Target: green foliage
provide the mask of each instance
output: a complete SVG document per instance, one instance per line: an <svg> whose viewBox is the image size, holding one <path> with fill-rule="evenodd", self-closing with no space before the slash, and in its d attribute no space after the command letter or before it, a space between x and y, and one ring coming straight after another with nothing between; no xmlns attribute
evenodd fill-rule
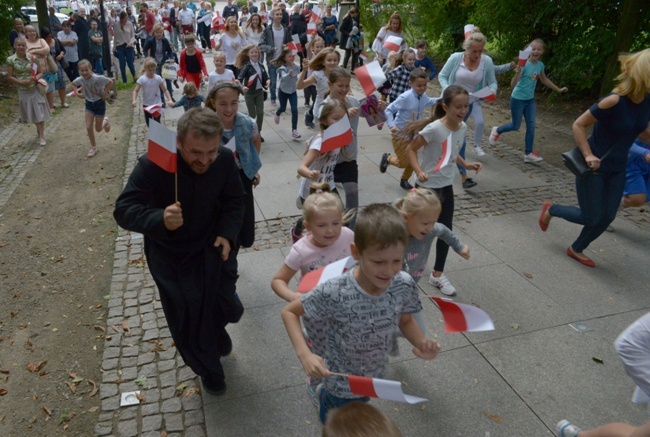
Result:
<svg viewBox="0 0 650 437"><path fill-rule="evenodd" d="M4 63L7 56L12 53L12 49L9 45L9 35L13 27L13 21L21 7L28 4L28 0L4 0L3 5L0 9L0 63Z"/></svg>
<svg viewBox="0 0 650 437"><path fill-rule="evenodd" d="M248 4L248 0L239 0L236 2L240 10L243 6L247 6Z"/></svg>

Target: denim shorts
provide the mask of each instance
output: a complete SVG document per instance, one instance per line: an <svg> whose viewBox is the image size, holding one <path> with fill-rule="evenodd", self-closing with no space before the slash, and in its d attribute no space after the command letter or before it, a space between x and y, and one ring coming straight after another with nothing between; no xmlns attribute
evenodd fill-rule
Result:
<svg viewBox="0 0 650 437"><path fill-rule="evenodd" d="M86 112L89 112L96 116L104 116L106 111L106 102L101 99L94 102L91 102L87 100L85 102L85 108Z"/></svg>

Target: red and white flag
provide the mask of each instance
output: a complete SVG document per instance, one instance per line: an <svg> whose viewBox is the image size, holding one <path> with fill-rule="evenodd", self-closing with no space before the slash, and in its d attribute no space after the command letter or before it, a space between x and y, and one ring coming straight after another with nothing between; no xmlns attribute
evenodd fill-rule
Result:
<svg viewBox="0 0 650 437"><path fill-rule="evenodd" d="M389 50L398 52L400 48L403 40L404 39L396 36L388 36L385 41L383 45L383 47Z"/></svg>
<svg viewBox="0 0 650 437"><path fill-rule="evenodd" d="M386 77L378 61L374 61L354 69L354 72L362 87L366 96L370 96L375 90L386 82Z"/></svg>
<svg viewBox="0 0 650 437"><path fill-rule="evenodd" d="M518 62L519 67L524 67L532 51L532 47L529 46L524 49L525 50L519 51Z"/></svg>
<svg viewBox="0 0 650 437"><path fill-rule="evenodd" d="M327 128L323 133L322 143L320 153L322 154L350 144L353 140L353 135L349 119L346 115L338 121Z"/></svg>
<svg viewBox="0 0 650 437"><path fill-rule="evenodd" d="M218 31L222 31L225 27L225 20L219 13L217 11L215 17L213 17L211 25L213 31L217 30Z"/></svg>
<svg viewBox="0 0 650 437"><path fill-rule="evenodd" d="M288 47L291 51L292 55L297 55L299 50L298 51L298 46L292 41L287 44L287 49Z"/></svg>
<svg viewBox="0 0 650 437"><path fill-rule="evenodd" d="M162 104L155 104L145 107L144 109L146 112L155 117L156 117L164 113L164 109L162 108Z"/></svg>
<svg viewBox="0 0 650 437"><path fill-rule="evenodd" d="M248 81L246 86L249 88L253 86L258 77L258 73L256 73L250 77Z"/></svg>
<svg viewBox="0 0 650 437"><path fill-rule="evenodd" d="M358 263L350 256L329 264L326 266L322 267L303 276L297 288L297 292L302 293L306 293L310 291L318 285L328 280L339 276Z"/></svg>
<svg viewBox="0 0 650 437"><path fill-rule="evenodd" d="M177 173L177 158L176 135L174 132L154 120L150 120L148 147L148 159L166 171L172 173Z"/></svg>
<svg viewBox="0 0 650 437"><path fill-rule="evenodd" d="M470 36L472 32L475 27L473 24L468 24L464 26L464 38L466 39Z"/></svg>
<svg viewBox="0 0 650 437"><path fill-rule="evenodd" d="M432 175L436 173L445 166L449 163L451 156L453 147L452 146L452 133L450 133L448 137L443 141L442 145L442 153L440 158L436 166L432 172Z"/></svg>
<svg viewBox="0 0 650 437"><path fill-rule="evenodd" d="M300 40L300 38L298 34L293 34L292 37L293 43L295 44L297 52L302 52L302 46Z"/></svg>
<svg viewBox="0 0 650 437"><path fill-rule="evenodd" d="M311 22L307 24L307 34L310 35L316 35L317 33L317 27L316 23L312 22Z"/></svg>
<svg viewBox="0 0 650 437"><path fill-rule="evenodd" d="M348 375L348 379L351 392L358 395L412 404L427 402L427 399L404 394L400 382L396 381L350 375Z"/></svg>
<svg viewBox="0 0 650 437"><path fill-rule="evenodd" d="M359 55L359 58L363 60L365 62L369 59L369 55L365 52L361 52Z"/></svg>
<svg viewBox="0 0 650 437"><path fill-rule="evenodd" d="M238 157L236 149L236 138L233 136L227 143L222 145L222 147L224 147L232 151L235 158L236 159L238 159Z"/></svg>
<svg viewBox="0 0 650 437"><path fill-rule="evenodd" d="M318 6L314 5L313 4L312 11L312 16L316 15L316 20L318 20L320 16L321 12L320 8Z"/></svg>
<svg viewBox="0 0 650 437"><path fill-rule="evenodd" d="M470 95L471 96L491 102L496 101L496 97L494 93L488 86L485 87L473 93L469 93Z"/></svg>
<svg viewBox="0 0 650 437"><path fill-rule="evenodd" d="M77 96L77 92L78 94L82 89L83 87L81 86L79 87L74 89L69 93L66 94L67 97L70 97Z"/></svg>
<svg viewBox="0 0 650 437"><path fill-rule="evenodd" d="M466 304L456 303L449 299L435 297L430 298L437 304L441 311L445 322L445 332L475 332L490 331L495 329L493 322L488 314L483 310L471 305Z"/></svg>
<svg viewBox="0 0 650 437"><path fill-rule="evenodd" d="M31 58L31 74L34 79L38 73L38 65L35 60L35 58L33 55Z"/></svg>

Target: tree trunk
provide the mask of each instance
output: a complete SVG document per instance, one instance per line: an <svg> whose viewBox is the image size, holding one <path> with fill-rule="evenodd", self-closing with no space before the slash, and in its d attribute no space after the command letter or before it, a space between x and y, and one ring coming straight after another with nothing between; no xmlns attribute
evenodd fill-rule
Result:
<svg viewBox="0 0 650 437"><path fill-rule="evenodd" d="M629 51L634 41L635 36L639 30L640 23L643 16L642 11L642 6L648 0L623 0L621 7L621 15L617 31L613 50L608 60L600 91L600 95L604 95L608 93L613 89L615 77L619 74L620 70L619 68L618 57L621 52Z"/></svg>
<svg viewBox="0 0 650 437"><path fill-rule="evenodd" d="M40 28L50 28L49 15L47 0L36 0L35 3L37 13L38 25L39 29L35 29L40 36Z"/></svg>

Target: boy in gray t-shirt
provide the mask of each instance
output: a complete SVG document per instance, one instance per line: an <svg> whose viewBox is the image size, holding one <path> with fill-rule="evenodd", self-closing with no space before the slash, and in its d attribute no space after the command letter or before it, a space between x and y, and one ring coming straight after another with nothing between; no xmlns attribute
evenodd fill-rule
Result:
<svg viewBox="0 0 650 437"><path fill-rule="evenodd" d="M388 352L392 344L393 333L398 327L414 347L413 352L418 357L429 360L435 358L441 346L436 342L425 338L411 314L422 309L416 284L407 273L401 272L403 255L408 237L404 221L396 209L389 205L373 204L360 211L355 230L355 240L351 247L352 255L359 263L355 268L314 288L300 300L294 300L283 309L282 316L288 333L298 356L307 374L313 378L326 378L317 391L320 419L324 424L329 409L341 407L355 401L367 402L368 398L352 393L347 378L336 374L341 374L371 377L383 377L388 363ZM321 357L311 352L303 336L299 319L303 315L324 322L327 353Z"/></svg>

